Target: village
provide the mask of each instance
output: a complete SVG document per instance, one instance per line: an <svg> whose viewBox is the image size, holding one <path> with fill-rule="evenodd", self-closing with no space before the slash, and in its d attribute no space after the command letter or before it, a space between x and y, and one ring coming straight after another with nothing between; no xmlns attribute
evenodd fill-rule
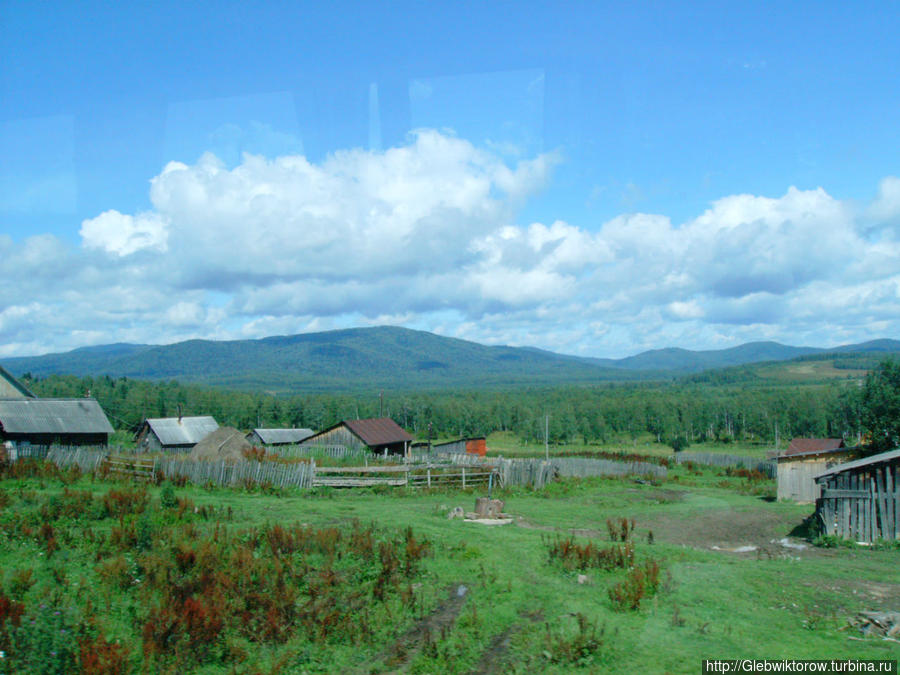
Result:
<svg viewBox="0 0 900 675"><path fill-rule="evenodd" d="M513 460L489 455L485 437L455 439L436 443L418 441L390 418L342 420L321 431L293 428L240 430L220 426L211 415L144 419L128 452L106 449L113 427L95 399L45 399L37 397L7 371L0 366L0 436L8 462L20 457L51 457L63 467L76 462L83 470L103 467L128 474L151 476L158 471L167 477L182 476L198 482L212 480L232 486L250 477L298 487L458 486L464 489L482 485L527 485L540 488L556 476L665 475L663 467L640 461L623 462L569 457L538 460ZM759 470L776 480L776 499L815 506L815 519L826 535L869 543L900 538L900 512L896 498L900 466L900 448L859 459L859 449L846 446L843 439L794 438L785 451L765 461L722 455L673 454L672 462L692 461L724 467ZM312 461L292 464L260 462L267 456L271 459L306 458ZM340 466L316 466L315 457L339 460ZM250 457L257 460L252 467L244 464Z"/></svg>
<svg viewBox="0 0 900 675"><path fill-rule="evenodd" d="M900 449L865 456L839 438L793 438L785 449L766 457L684 450L653 454L544 452L525 456L494 451L487 436L419 440L389 417L340 420L324 428L229 428L207 414L144 419L125 444L96 399L42 398L0 367L0 523L7 538L0 546L0 568L12 571L7 584L0 578L0 646L28 673L36 641L67 633L82 635L67 647L56 637L54 673L79 665L83 672L126 673L144 669L215 673L242 663L252 672L419 672L498 673L525 667L550 673L658 669L658 650L638 635L649 633L671 646L664 670L691 673L699 649L737 648L758 658L887 657L900 636L900 585L895 576ZM749 639L759 616L784 626L780 635ZM85 601L108 606L90 629L80 604ZM42 561L27 572L22 555ZM51 622L41 607L58 607Z"/></svg>

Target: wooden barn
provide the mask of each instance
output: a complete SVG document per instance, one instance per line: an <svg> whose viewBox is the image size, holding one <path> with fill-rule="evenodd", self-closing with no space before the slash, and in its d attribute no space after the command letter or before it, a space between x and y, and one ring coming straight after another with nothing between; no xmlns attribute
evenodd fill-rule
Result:
<svg viewBox="0 0 900 675"><path fill-rule="evenodd" d="M847 448L841 438L794 438L785 453L777 457L777 498L795 501L799 503L814 503L821 494L815 478L825 470L850 458L851 449Z"/></svg>
<svg viewBox="0 0 900 675"><path fill-rule="evenodd" d="M20 382L7 370L0 366L0 399L13 398L35 398L37 397Z"/></svg>
<svg viewBox="0 0 900 675"><path fill-rule="evenodd" d="M264 429L258 428L253 430L247 435L247 439L253 446L274 446L299 444L314 435L315 432L310 429L300 428L274 429Z"/></svg>
<svg viewBox="0 0 900 675"><path fill-rule="evenodd" d="M55 444L64 445L108 445L109 435L114 431L99 403L91 398L67 399L43 399L24 397L0 399L0 441L43 446Z"/></svg>
<svg viewBox="0 0 900 675"><path fill-rule="evenodd" d="M816 503L816 514L825 534L860 542L872 543L880 539L893 541L900 538L900 448L890 451L835 466L818 476L816 480L821 489L821 496Z"/></svg>
<svg viewBox="0 0 900 675"><path fill-rule="evenodd" d="M368 448L376 454L399 454L407 456L413 437L389 418L375 418L358 420L345 420L325 430L306 439L304 444L333 445L341 445L350 448Z"/></svg>
<svg viewBox="0 0 900 675"><path fill-rule="evenodd" d="M440 453L449 454L469 454L481 456L486 456L486 437L473 437L471 438L465 438L432 445L434 450Z"/></svg>
<svg viewBox="0 0 900 675"><path fill-rule="evenodd" d="M173 418L151 418L144 421L136 436L137 445L143 452L185 452L189 451L209 434L217 430L220 426L212 416L198 416Z"/></svg>

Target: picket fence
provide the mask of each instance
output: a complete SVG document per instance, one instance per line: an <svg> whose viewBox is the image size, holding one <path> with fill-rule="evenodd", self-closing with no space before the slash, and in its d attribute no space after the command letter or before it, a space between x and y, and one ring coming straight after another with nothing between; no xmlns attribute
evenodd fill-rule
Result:
<svg viewBox="0 0 900 675"><path fill-rule="evenodd" d="M770 478L775 478L777 474L777 462L770 460L763 460L753 457L715 453L693 452L682 451L674 454L674 461L679 464L687 462L729 468L744 468L750 470L757 470Z"/></svg>
<svg viewBox="0 0 900 675"><path fill-rule="evenodd" d="M503 486L525 486L543 490L547 483L560 477L625 476L644 476L654 479L665 479L667 468L647 463L583 458L518 459L487 458L463 454L442 457L440 462L413 462L393 467L379 467L368 455L366 467L317 467L313 457L307 462L288 463L247 461L230 464L223 461L192 461L181 456L154 459L153 471L167 478L183 478L195 484L236 485L247 483L268 484L278 487L310 488L317 485L338 484L337 480L321 480L330 474L352 472L362 474L389 469L403 474L401 484L417 487L430 487L453 484L468 487L489 483L491 474ZM97 470L110 453L105 448L63 447L53 446L45 456L62 468L77 465L84 473ZM370 481L347 481L362 485Z"/></svg>
<svg viewBox="0 0 900 675"><path fill-rule="evenodd" d="M94 471L99 467L108 454L107 450L101 447L51 446L44 455L48 461L52 461L60 468L69 468L76 464L82 472L87 473Z"/></svg>
<svg viewBox="0 0 900 675"><path fill-rule="evenodd" d="M667 468L644 462L624 462L612 460L583 458L552 458L548 460L530 459L504 459L499 461L498 468L502 486L530 486L540 490L550 481L558 477L646 476L652 479L665 479L667 475Z"/></svg>
<svg viewBox="0 0 900 675"><path fill-rule="evenodd" d="M210 483L221 486L232 486L250 483L257 484L266 484L281 488L287 487L306 488L312 487L315 470L314 462L307 463L301 462L286 464L271 462L248 461L232 463L221 461L206 462L177 459L158 459L156 463L156 471L168 479L179 477L198 485L202 485Z"/></svg>

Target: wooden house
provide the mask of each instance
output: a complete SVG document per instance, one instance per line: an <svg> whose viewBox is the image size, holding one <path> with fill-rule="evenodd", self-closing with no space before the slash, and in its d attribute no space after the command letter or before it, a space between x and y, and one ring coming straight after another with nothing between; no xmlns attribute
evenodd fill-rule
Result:
<svg viewBox="0 0 900 675"><path fill-rule="evenodd" d="M333 445L339 445L351 448L367 448L377 454L399 454L406 456L413 438L390 418L375 418L358 420L345 420L325 430L306 439L304 444Z"/></svg>
<svg viewBox="0 0 900 675"><path fill-rule="evenodd" d="M35 398L37 397L20 382L7 370L0 366L0 399L13 398Z"/></svg>
<svg viewBox="0 0 900 675"><path fill-rule="evenodd" d="M270 446L291 445L300 444L315 434L314 430L302 428L274 429L264 429L258 428L252 430L246 437L249 442L255 446Z"/></svg>
<svg viewBox="0 0 900 675"><path fill-rule="evenodd" d="M823 438L794 438L785 453L777 457L777 498L795 501L799 503L814 503L821 494L815 478L831 466L847 461L850 457L851 449L845 447L843 439Z"/></svg>
<svg viewBox="0 0 900 675"><path fill-rule="evenodd" d="M900 538L900 448L835 466L818 476L816 480L821 489L821 496L816 503L816 514L825 534L860 542L872 543L880 539L893 541Z"/></svg>
<svg viewBox="0 0 900 675"><path fill-rule="evenodd" d="M206 436L220 427L214 418L210 416L194 416L192 417L162 418L146 419L137 433L136 438L137 445L145 452L188 452Z"/></svg>
<svg viewBox="0 0 900 675"><path fill-rule="evenodd" d="M43 399L23 396L16 398L0 399L0 441L22 445L26 444L43 446L55 444L64 445L108 445L109 436L114 431L99 403L91 398L65 399Z"/></svg>

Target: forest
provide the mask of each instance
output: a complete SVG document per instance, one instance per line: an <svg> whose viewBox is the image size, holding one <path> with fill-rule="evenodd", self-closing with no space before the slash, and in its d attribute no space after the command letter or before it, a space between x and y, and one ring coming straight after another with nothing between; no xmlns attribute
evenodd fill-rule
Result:
<svg viewBox="0 0 900 675"><path fill-rule="evenodd" d="M488 391L483 390L403 393L374 390L369 393L279 395L226 390L167 381L162 383L128 378L58 376L36 378L26 375L23 380L39 397L95 397L118 430L135 430L145 418L184 415L212 415L219 423L247 430L256 427L304 427L321 430L343 419L389 416L420 439L486 435L498 431L510 431L525 442L543 440L545 417L549 418L549 441L554 444L581 442L589 445L650 435L659 442L685 444L708 441L744 441L766 443L795 436L842 437L855 444L863 434L861 388L858 380L838 380L828 383L777 386L718 383L712 378L701 381L687 379L662 383L627 383Z"/></svg>

